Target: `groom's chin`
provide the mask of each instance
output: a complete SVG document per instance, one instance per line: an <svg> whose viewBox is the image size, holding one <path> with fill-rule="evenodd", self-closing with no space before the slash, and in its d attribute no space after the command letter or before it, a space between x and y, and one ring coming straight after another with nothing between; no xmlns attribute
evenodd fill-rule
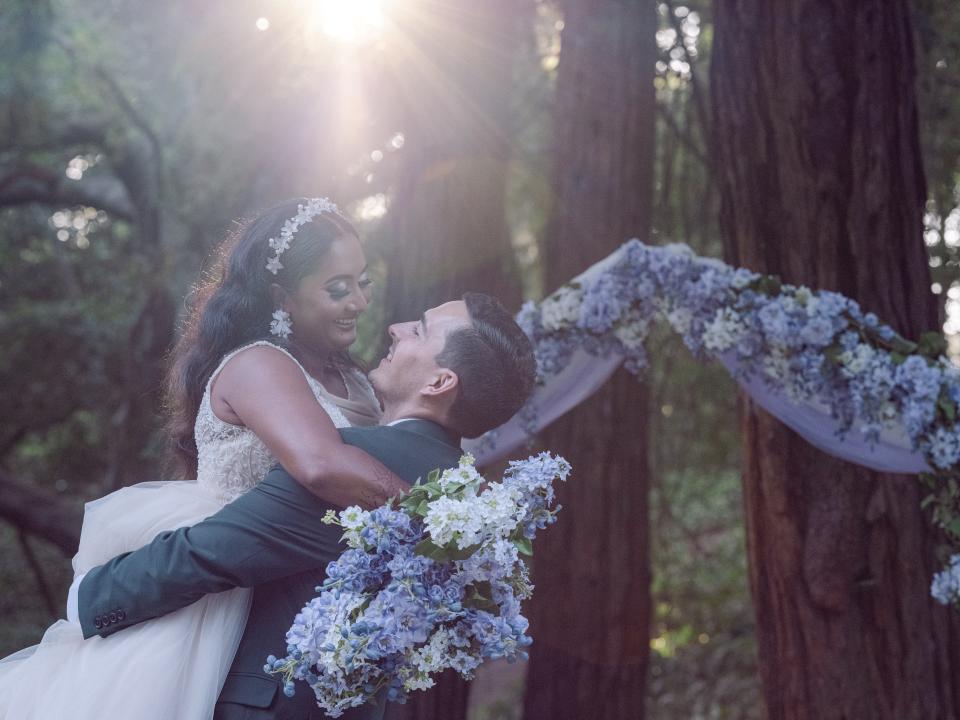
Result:
<svg viewBox="0 0 960 720"><path fill-rule="evenodd" d="M382 393L381 386L379 382L379 376L384 362L383 359L378 366L369 371L367 376L378 400L382 403Z"/></svg>

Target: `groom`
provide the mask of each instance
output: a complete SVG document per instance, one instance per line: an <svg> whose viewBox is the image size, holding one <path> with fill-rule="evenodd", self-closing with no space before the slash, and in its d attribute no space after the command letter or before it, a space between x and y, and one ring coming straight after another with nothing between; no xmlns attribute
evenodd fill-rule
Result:
<svg viewBox="0 0 960 720"><path fill-rule="evenodd" d="M315 594L327 564L341 554L340 527L319 522L329 507L277 465L258 486L197 525L160 534L152 543L91 570L79 584L78 614L84 637L107 636L146 620L173 612L208 594L236 587L255 587L249 619L214 712L214 720L318 719L325 717L307 686L300 686L292 699L282 693L279 679L262 671L267 656L285 651L285 634L294 617ZM460 436L475 437L505 422L520 408L533 388L535 362L529 341L500 303L487 295L468 293L460 299L426 311L420 320L390 326L392 345L387 355L369 376L385 407L381 426L340 430L344 442L362 448L410 484L435 468L456 467L461 453ZM377 703L350 710L345 718L382 718L385 702L381 691Z"/></svg>

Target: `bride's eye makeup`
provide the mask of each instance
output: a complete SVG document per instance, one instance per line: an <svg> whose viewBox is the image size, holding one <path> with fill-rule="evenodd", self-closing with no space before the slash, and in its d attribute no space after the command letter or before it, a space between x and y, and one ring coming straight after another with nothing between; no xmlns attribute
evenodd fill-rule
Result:
<svg viewBox="0 0 960 720"><path fill-rule="evenodd" d="M351 292L350 283L347 279L341 279L327 285L326 289L331 298L336 301L340 300L348 296ZM364 273L357 280L357 284L362 291L368 289L373 283L373 279Z"/></svg>
<svg viewBox="0 0 960 720"><path fill-rule="evenodd" d="M330 284L325 287L328 293L333 300L339 300L344 298L349 294L350 290L346 281L342 280Z"/></svg>

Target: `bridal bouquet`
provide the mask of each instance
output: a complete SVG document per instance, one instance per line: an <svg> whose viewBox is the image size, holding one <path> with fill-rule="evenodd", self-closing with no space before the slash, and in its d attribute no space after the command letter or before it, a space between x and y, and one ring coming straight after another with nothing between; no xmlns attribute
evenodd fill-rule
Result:
<svg viewBox="0 0 960 720"><path fill-rule="evenodd" d="M348 549L327 567L327 576L316 597L297 615L287 635L287 657L268 657L265 671L283 675L285 694L294 694L294 681L305 681L315 693L319 704L331 717L339 717L346 709L364 703L384 687L389 700L404 703L410 691L431 688L434 675L450 667L468 679L484 658L524 659L532 640L526 633L528 622L521 613L520 601L530 597L533 589L522 555L530 555L536 531L555 521L557 511L552 482L567 479L571 466L562 458L544 453L510 464L501 482L485 482L474 466L474 457L464 454L457 468L431 472L425 483L418 482L407 495L369 512L353 506L337 514L330 510L323 521L342 526Z"/></svg>

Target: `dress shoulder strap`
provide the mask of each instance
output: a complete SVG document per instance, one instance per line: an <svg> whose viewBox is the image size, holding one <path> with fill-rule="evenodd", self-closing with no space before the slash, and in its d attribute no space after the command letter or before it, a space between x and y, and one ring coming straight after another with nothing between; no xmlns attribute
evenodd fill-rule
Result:
<svg viewBox="0 0 960 720"><path fill-rule="evenodd" d="M206 394L209 395L213 382L229 361L239 354L253 347L262 346L269 347L285 355L292 360L304 375L309 385L312 387L316 381L309 374L299 361L287 350L268 340L259 340L240 347L226 354L223 358L220 363L211 375L206 386Z"/></svg>

